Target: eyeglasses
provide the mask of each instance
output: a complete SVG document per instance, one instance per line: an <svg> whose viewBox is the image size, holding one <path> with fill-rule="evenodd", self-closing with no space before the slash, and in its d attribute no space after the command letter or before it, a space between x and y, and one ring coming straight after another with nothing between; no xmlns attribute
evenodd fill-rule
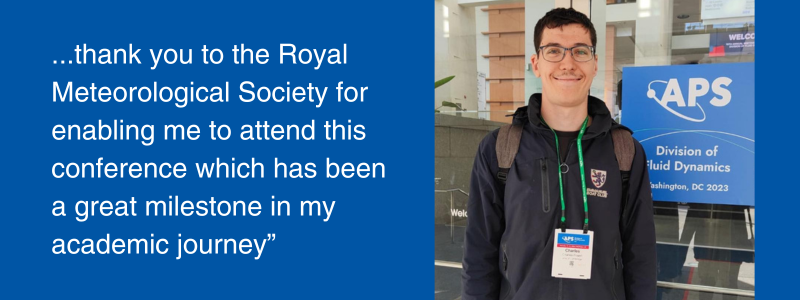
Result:
<svg viewBox="0 0 800 300"><path fill-rule="evenodd" d="M594 58L594 47L582 45L569 48L562 47L558 46L551 45L539 47L540 53L546 61L553 62L559 62L563 60L565 56L567 51L569 51L575 61L580 62L585 62L590 60Z"/></svg>

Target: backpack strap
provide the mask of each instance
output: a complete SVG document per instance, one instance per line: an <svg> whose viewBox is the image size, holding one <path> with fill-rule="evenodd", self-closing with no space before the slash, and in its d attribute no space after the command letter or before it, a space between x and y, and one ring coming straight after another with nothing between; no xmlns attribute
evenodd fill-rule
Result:
<svg viewBox="0 0 800 300"><path fill-rule="evenodd" d="M620 171L630 173L635 153L635 145L631 134L629 131L622 129L612 129L612 135L615 155L616 155Z"/></svg>
<svg viewBox="0 0 800 300"><path fill-rule="evenodd" d="M611 131L614 146L614 150L618 163L622 180L622 193L621 220L627 220L628 218L626 209L628 200L629 183L632 165L635 154L635 146L634 141L630 132L623 129L618 128Z"/></svg>
<svg viewBox="0 0 800 300"><path fill-rule="evenodd" d="M501 127L498 134L496 144L496 154L499 168L496 177L502 184L505 184L509 171L518 151L522 132L522 124L508 124Z"/></svg>

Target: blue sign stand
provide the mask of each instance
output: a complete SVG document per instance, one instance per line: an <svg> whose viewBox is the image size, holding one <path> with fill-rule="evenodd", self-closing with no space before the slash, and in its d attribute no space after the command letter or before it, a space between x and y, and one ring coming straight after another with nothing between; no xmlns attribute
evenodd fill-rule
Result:
<svg viewBox="0 0 800 300"><path fill-rule="evenodd" d="M755 206L754 182L755 162L754 63L720 64L642 67L623 68L623 124L634 131L634 136L643 146L647 156L652 191L654 200L665 201L742 205Z"/></svg>

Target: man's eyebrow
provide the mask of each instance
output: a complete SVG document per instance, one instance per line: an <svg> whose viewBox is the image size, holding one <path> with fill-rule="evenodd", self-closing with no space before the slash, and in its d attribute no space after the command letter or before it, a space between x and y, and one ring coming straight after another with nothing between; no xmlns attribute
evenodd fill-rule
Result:
<svg viewBox="0 0 800 300"><path fill-rule="evenodd" d="M565 47L558 43L550 43L542 45L542 47L549 46L554 46ZM572 46L591 46L591 45L584 43L576 43Z"/></svg>
<svg viewBox="0 0 800 300"><path fill-rule="evenodd" d="M563 46L559 43L550 43L542 45L542 47L549 46Z"/></svg>

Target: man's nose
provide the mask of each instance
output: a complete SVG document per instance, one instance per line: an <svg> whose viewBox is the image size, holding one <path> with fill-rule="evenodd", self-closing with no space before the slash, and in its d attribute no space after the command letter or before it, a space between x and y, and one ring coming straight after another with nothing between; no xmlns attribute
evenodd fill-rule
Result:
<svg viewBox="0 0 800 300"><path fill-rule="evenodd" d="M576 67L576 62L571 52L572 51L567 51L564 57L560 63L559 68L562 70L574 70Z"/></svg>

